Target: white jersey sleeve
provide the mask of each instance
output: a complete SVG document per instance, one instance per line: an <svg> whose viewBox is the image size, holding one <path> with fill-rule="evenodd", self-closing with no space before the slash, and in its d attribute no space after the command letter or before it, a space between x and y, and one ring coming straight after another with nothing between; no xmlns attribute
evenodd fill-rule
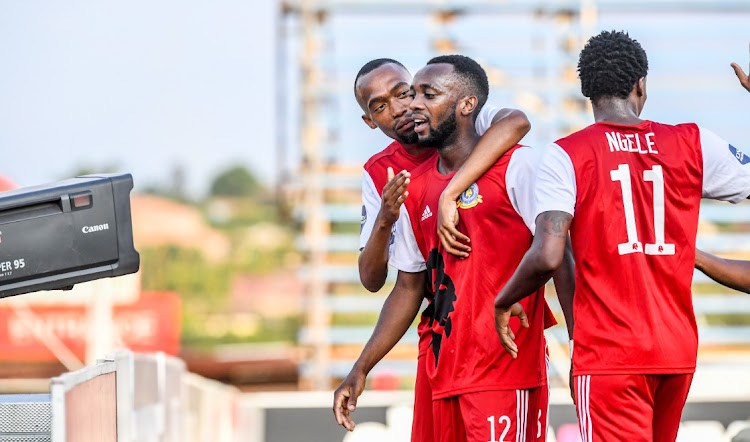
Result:
<svg viewBox="0 0 750 442"><path fill-rule="evenodd" d="M389 263L393 267L401 271L411 273L416 273L426 270L426 262L418 246L413 230L408 211L402 210L399 219L399 226L395 233L396 236Z"/></svg>
<svg viewBox="0 0 750 442"><path fill-rule="evenodd" d="M522 218L533 235L535 231L536 203L534 190L535 180L539 158L535 149L528 147L521 147L514 151L508 165L505 178L506 184L506 189L511 202L515 210Z"/></svg>
<svg viewBox="0 0 750 442"><path fill-rule="evenodd" d="M477 116L475 123L475 127L476 131L480 136L484 134L491 127L493 119L500 109L491 105L485 104L480 110Z"/></svg>
<svg viewBox="0 0 750 442"><path fill-rule="evenodd" d="M541 213L549 211L562 211L574 215L577 193L575 171L572 161L566 152L556 144L552 143L547 148L543 154L537 171L535 187L536 201L535 218Z"/></svg>
<svg viewBox="0 0 750 442"><path fill-rule="evenodd" d="M377 190L373 181L366 169L363 173L362 186L362 201L361 224L359 247L360 251L365 247L373 229L376 216L380 209L381 203L381 195Z"/></svg>
<svg viewBox="0 0 750 442"><path fill-rule="evenodd" d="M699 127L703 160L703 197L737 203L747 198L750 193L750 157L745 154L709 130Z"/></svg>

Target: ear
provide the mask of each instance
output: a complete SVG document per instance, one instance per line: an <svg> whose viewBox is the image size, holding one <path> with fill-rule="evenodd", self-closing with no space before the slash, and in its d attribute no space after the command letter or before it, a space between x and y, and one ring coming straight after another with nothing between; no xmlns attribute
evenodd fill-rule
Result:
<svg viewBox="0 0 750 442"><path fill-rule="evenodd" d="M635 86L636 94L637 92L638 97L643 97L646 93L646 77L641 77L638 81Z"/></svg>
<svg viewBox="0 0 750 442"><path fill-rule="evenodd" d="M468 116L472 114L476 108L478 104L478 98L475 96L469 96L461 99L458 106L463 116Z"/></svg>
<svg viewBox="0 0 750 442"><path fill-rule="evenodd" d="M378 127L377 126L371 119L371 118L364 114L361 117L364 122L372 129L376 129Z"/></svg>

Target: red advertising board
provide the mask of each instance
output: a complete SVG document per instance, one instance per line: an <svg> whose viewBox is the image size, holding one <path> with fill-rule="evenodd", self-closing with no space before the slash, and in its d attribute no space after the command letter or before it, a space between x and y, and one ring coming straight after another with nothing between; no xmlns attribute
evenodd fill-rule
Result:
<svg viewBox="0 0 750 442"><path fill-rule="evenodd" d="M37 339L34 329L54 333L78 358L85 358L86 338L90 330L88 308L81 305L59 305L29 306L34 315L31 320L21 319L12 307L0 303L0 361L50 361L56 359L45 345ZM134 304L117 305L113 307L113 319L115 327L115 333L121 340L124 346L136 352L150 352L161 351L174 355L178 354L181 323L181 304L179 296L172 292L143 292Z"/></svg>

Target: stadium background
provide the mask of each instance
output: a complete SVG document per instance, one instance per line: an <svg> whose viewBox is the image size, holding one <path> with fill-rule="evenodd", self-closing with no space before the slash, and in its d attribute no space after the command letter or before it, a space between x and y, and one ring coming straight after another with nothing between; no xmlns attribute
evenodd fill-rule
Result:
<svg viewBox="0 0 750 442"><path fill-rule="evenodd" d="M35 114L13 112L24 106L7 88L0 110L7 149L30 151L1 172L23 186L101 168L133 173L137 185L132 207L137 248L142 252L142 271L137 276L83 285L67 294L51 293L0 300L0 390L4 393L49 393L51 377L95 363L123 346L143 354L146 362L153 352L167 353L185 385L152 400L149 410L134 405L133 415L162 417L141 419L132 440L189 440L326 441L407 440L416 355L416 331L410 330L395 350L373 370L354 420L367 423L346 438L330 412L332 390L349 369L371 331L390 284L377 294L368 294L359 286L356 264L359 217L361 165L390 142L383 135L364 126L352 94L352 81L360 66L374 57L398 58L414 73L434 54L461 53L477 59L489 73L492 105L524 109L533 125L524 143L538 147L593 122L588 105L580 93L574 65L583 42L601 29L624 29L641 42L649 56L649 97L643 117L669 123L693 121L716 132L746 152L750 147L749 96L737 83L729 62L748 66L750 3L743 1L560 1L298 0L202 7L219 23L237 11L259 14L245 25L231 21L248 47L232 56L247 61L247 76L214 77L189 71L173 99L144 105L158 104L164 114L178 113L182 94L209 94L211 80L232 82L242 99L253 101L259 88L268 121L249 118L217 140L245 149L231 153L209 172L198 173L188 160L174 161L197 147L171 146L191 129L165 125L149 154L134 156L81 135L77 144L61 138L67 170L40 174L34 167L34 145L27 145L7 121L33 126ZM701 340L699 364L679 440L728 440L750 417L750 297L716 285L696 271L694 288ZM703 203L698 247L728 257L750 259L750 206ZM559 442L575 440L574 411L566 389L568 363L564 328L550 329L552 365L552 433ZM145 32L163 43L158 19L171 15L134 2L129 13L155 15ZM117 17L83 2L76 6L94 18L101 12L110 24L122 26ZM30 12L7 8L4 21L30 19ZM103 116L122 104L113 96L102 108ZM0 50L13 61L13 42L6 39ZM269 82L250 81L250 71L262 70ZM160 176L140 163L157 163ZM83 152L96 148L103 151L92 159ZM185 15L192 5L172 4ZM72 60L73 75L86 64ZM220 38L191 36L221 45ZM60 28L73 19L59 15ZM221 146L204 148L222 156ZM155 84L166 79L155 71ZM5 84L17 79L6 73Z"/></svg>

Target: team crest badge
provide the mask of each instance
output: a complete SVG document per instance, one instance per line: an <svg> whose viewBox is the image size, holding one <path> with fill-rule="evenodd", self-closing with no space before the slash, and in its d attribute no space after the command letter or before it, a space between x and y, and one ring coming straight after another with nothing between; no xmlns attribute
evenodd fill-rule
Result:
<svg viewBox="0 0 750 442"><path fill-rule="evenodd" d="M457 205L459 208L466 209L471 208L482 202L482 197L479 193L479 189L477 184L473 183L470 187L465 190L460 196Z"/></svg>

